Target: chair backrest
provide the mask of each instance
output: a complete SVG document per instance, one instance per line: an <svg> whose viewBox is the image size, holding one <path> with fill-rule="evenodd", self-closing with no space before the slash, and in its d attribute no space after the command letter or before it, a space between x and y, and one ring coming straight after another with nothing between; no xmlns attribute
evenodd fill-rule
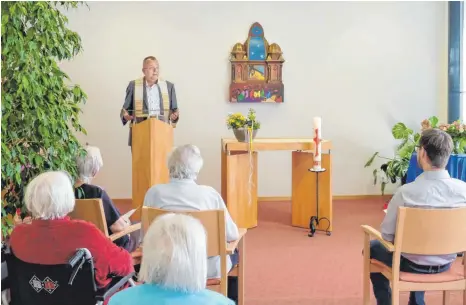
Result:
<svg viewBox="0 0 466 305"><path fill-rule="evenodd" d="M96 286L94 276L94 266L91 258L85 260L83 266L76 275L71 285L68 283L74 270L69 264L53 265L43 265L26 263L17 258L13 253L8 253L7 258L8 275L11 297L11 301L10 305L81 305L96 305Z"/></svg>
<svg viewBox="0 0 466 305"><path fill-rule="evenodd" d="M208 256L215 256L227 253L226 252L226 240L225 217L224 210L189 211L171 211L148 207L142 207L141 223L143 232L147 232L150 225L156 218L164 214L171 213L184 214L189 215L199 220L203 225L207 234L207 252Z"/></svg>
<svg viewBox="0 0 466 305"><path fill-rule="evenodd" d="M395 248L399 251L410 254L429 255L442 255L466 252L466 207L462 208L442 209L428 209L400 207L398 211L398 217L395 238Z"/></svg>
<svg viewBox="0 0 466 305"><path fill-rule="evenodd" d="M74 210L68 215L71 219L83 220L92 223L108 237L109 235L104 211L103 206L101 199L77 199L76 201Z"/></svg>

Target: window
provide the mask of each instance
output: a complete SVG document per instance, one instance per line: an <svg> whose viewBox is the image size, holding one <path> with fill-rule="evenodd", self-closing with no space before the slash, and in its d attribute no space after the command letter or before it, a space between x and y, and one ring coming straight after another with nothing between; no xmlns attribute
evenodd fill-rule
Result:
<svg viewBox="0 0 466 305"><path fill-rule="evenodd" d="M466 97L463 97L463 92L466 87L466 65L463 65L463 58L466 59L463 43L464 10L464 3L461 1L448 1L449 23L448 64L448 122L450 123L459 119L466 121ZM463 105L463 99L464 101L464 108Z"/></svg>
<svg viewBox="0 0 466 305"><path fill-rule="evenodd" d="M466 87L466 65L463 60L466 60L466 51L465 44L463 38L463 33L465 32L465 28L464 9L464 5L462 5L461 16L461 42L460 47L461 51L460 60L460 78L461 82L460 89L460 118L464 124L466 121L466 93L465 95Z"/></svg>

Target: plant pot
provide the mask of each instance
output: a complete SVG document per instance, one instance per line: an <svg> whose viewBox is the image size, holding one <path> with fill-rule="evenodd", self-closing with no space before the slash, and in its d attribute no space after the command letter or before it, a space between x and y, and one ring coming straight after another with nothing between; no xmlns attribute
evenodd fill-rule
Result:
<svg viewBox="0 0 466 305"><path fill-rule="evenodd" d="M233 129L234 134L238 142L248 142L248 130L243 128L239 128L241 129ZM256 136L258 130L256 128L254 131L253 129L252 138L254 139Z"/></svg>
<svg viewBox="0 0 466 305"><path fill-rule="evenodd" d="M405 174L401 179L401 185L402 185L406 184L407 178L407 174Z"/></svg>

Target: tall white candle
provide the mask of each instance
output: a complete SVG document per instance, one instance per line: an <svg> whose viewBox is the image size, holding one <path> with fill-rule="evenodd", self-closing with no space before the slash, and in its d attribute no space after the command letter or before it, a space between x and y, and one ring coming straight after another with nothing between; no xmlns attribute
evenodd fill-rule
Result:
<svg viewBox="0 0 466 305"><path fill-rule="evenodd" d="M314 125L314 144L315 142L314 149L314 161L320 163L321 161L321 154L322 126L322 121L321 117L314 117L313 121Z"/></svg>

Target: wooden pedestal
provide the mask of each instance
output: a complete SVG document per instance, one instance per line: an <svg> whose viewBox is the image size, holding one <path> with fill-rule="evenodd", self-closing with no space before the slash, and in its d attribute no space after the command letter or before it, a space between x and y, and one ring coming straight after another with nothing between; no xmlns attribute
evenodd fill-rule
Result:
<svg viewBox="0 0 466 305"><path fill-rule="evenodd" d="M252 228L257 226L257 152L250 153L242 151L238 151L227 153L222 148L222 196L226 204L232 218L238 227L243 228ZM252 187L249 186L252 181Z"/></svg>
<svg viewBox="0 0 466 305"><path fill-rule="evenodd" d="M322 154L322 167L327 170L318 174L309 170L313 165L313 154L308 152L293 151L292 154L292 226L304 228L309 228L310 218L317 215L317 203L316 199L317 183L317 175L319 175L319 218L327 218L328 220L324 219L320 220L316 229L332 231L332 201L331 178L331 154Z"/></svg>

